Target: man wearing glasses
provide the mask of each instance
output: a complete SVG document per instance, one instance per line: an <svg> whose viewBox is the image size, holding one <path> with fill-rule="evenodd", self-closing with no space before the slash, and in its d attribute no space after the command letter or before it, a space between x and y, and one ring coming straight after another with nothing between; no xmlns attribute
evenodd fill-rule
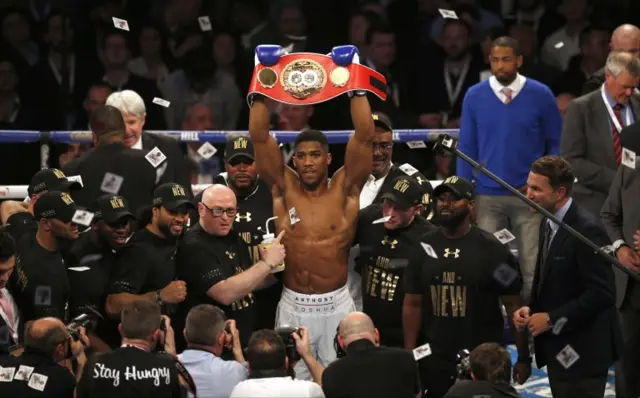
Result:
<svg viewBox="0 0 640 398"><path fill-rule="evenodd" d="M176 264L175 257L178 241L186 230L190 211L195 209L191 196L185 188L176 183L165 183L154 189L153 201L150 211L144 212L138 224L146 226L137 231L125 246L120 249L116 257L116 263L112 276L106 303L106 313L114 319L118 319L123 308L130 302L141 299L155 302L161 306L164 315L173 314L176 305L185 299L187 292L185 282L176 279Z"/></svg>
<svg viewBox="0 0 640 398"><path fill-rule="evenodd" d="M248 244L232 228L238 210L236 196L231 188L217 184L206 189L198 205L199 223L190 229L180 242L177 257L177 277L186 282L189 296L180 306L176 320L184 319L190 309L199 304L212 304L220 307L229 319L234 319L242 337L242 345L246 346L251 333L257 329L258 313L254 291L274 284L276 280L271 274L285 258L285 248L280 242L283 231L269 247L260 249L260 260L254 264L251 259ZM179 351L181 342L181 336L176 336ZM176 330L180 330L176 323Z"/></svg>

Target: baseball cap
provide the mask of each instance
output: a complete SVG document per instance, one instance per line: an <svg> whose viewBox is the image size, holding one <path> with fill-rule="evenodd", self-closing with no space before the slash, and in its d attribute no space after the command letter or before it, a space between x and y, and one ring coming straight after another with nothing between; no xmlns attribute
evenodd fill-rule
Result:
<svg viewBox="0 0 640 398"><path fill-rule="evenodd" d="M126 217L135 218L133 214L131 213L126 199L121 196L109 194L99 196L96 200L93 207L95 219L100 219L104 221L108 224L114 223Z"/></svg>
<svg viewBox="0 0 640 398"><path fill-rule="evenodd" d="M402 176L395 178L392 182L392 189L382 194L380 198L391 200L399 207L403 209L406 209L413 205L420 204L423 193L421 188L417 181L411 177L407 176Z"/></svg>
<svg viewBox="0 0 640 398"><path fill-rule="evenodd" d="M390 120L388 116L383 113L375 112L377 113L372 113L372 117L374 121L374 124L376 127L380 127L388 131L392 131L392 125Z"/></svg>
<svg viewBox="0 0 640 398"><path fill-rule="evenodd" d="M194 210L196 207L187 192L182 185L174 183L165 183L156 188L153 193L153 206L157 206L160 205L169 210L173 210L185 204Z"/></svg>
<svg viewBox="0 0 640 398"><path fill-rule="evenodd" d="M72 189L78 189L83 187L79 182L68 180L64 173L61 170L53 168L49 168L41 170L34 174L28 187L28 192L29 196L45 191L61 191L63 192Z"/></svg>
<svg viewBox="0 0 640 398"><path fill-rule="evenodd" d="M38 198L34 206L34 215L37 221L39 221L43 218L52 219L56 219L66 223L71 221L77 209L77 205L67 193L59 191L48 191Z"/></svg>
<svg viewBox="0 0 640 398"><path fill-rule="evenodd" d="M442 193L448 191L452 192L459 197L465 199L473 199L474 195L474 187L472 183L467 180L463 178L456 176L450 176L434 189L433 195L437 197Z"/></svg>
<svg viewBox="0 0 640 398"><path fill-rule="evenodd" d="M227 140L224 155L224 160L228 162L234 158L239 156L243 156L247 157L252 160L255 160L254 149L253 143L249 137L240 135L235 135L227 138Z"/></svg>

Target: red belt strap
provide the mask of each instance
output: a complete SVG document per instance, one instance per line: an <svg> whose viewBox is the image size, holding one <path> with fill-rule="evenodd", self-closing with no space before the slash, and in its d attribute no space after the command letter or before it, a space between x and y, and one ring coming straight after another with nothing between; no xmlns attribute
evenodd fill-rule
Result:
<svg viewBox="0 0 640 398"><path fill-rule="evenodd" d="M335 64L330 56L313 53L295 53L282 56L277 64L268 67L261 64L256 65L249 89L248 98L257 93L283 103L294 105L310 105L327 101L347 92L356 90L371 92L383 100L387 99L387 84L386 79L383 75L368 67L358 64L351 64L345 67Z"/></svg>

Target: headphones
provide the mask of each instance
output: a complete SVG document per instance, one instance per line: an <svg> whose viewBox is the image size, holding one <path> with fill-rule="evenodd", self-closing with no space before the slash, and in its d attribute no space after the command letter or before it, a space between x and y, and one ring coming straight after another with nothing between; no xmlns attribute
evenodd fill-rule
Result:
<svg viewBox="0 0 640 398"><path fill-rule="evenodd" d="M339 325L336 330L336 334L335 334L333 343L337 358L341 358L347 355L346 351L340 346L338 337L339 335Z"/></svg>

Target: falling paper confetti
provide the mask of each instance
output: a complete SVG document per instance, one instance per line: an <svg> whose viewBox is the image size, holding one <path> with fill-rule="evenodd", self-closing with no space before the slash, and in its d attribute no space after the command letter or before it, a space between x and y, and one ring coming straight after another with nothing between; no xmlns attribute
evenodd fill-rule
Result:
<svg viewBox="0 0 640 398"><path fill-rule="evenodd" d="M413 349L413 351L414 359L417 361L431 354L431 349L429 344L428 343Z"/></svg>
<svg viewBox="0 0 640 398"><path fill-rule="evenodd" d="M422 242L420 243L422 247L429 256L435 259L439 258L438 257L434 249L428 244Z"/></svg>
<svg viewBox="0 0 640 398"><path fill-rule="evenodd" d="M391 217L392 216L386 216L384 217L383 217L373 221L372 224L376 224L383 223L387 222Z"/></svg>
<svg viewBox="0 0 640 398"><path fill-rule="evenodd" d="M561 317L555 322L553 327L552 332L555 335L559 335L561 332L565 324L567 323L568 319L565 317Z"/></svg>
<svg viewBox="0 0 640 398"><path fill-rule="evenodd" d="M568 344L556 357L559 363L566 369L572 366L580 357L574 349Z"/></svg>
<svg viewBox="0 0 640 398"><path fill-rule="evenodd" d="M116 195L119 191L123 182L123 177L109 172L106 172L100 187L101 191L112 194Z"/></svg>
<svg viewBox="0 0 640 398"><path fill-rule="evenodd" d="M145 157L154 168L155 168L167 159L163 152L157 147L155 147L145 155Z"/></svg>
<svg viewBox="0 0 640 398"><path fill-rule="evenodd" d="M518 272L511 267L506 264L500 264L495 270L492 277L502 285L508 288L518 276Z"/></svg>
<svg viewBox="0 0 640 398"><path fill-rule="evenodd" d="M427 147L424 141L408 141L406 144L412 149L425 148Z"/></svg>
<svg viewBox="0 0 640 398"><path fill-rule="evenodd" d="M505 244L515 239L515 237L510 231L505 228L493 234L502 244Z"/></svg>
<svg viewBox="0 0 640 398"><path fill-rule="evenodd" d="M213 145L208 142L204 142L197 151L197 153L205 159L210 159L217 151L217 150Z"/></svg>
<svg viewBox="0 0 640 398"><path fill-rule="evenodd" d="M94 218L94 213L84 210L80 210L79 208L74 214L72 218L72 222L85 226L90 226L92 221Z"/></svg>
<svg viewBox="0 0 640 398"><path fill-rule="evenodd" d="M447 19L459 19L455 11L443 9L438 9L443 18Z"/></svg>
<svg viewBox="0 0 640 398"><path fill-rule="evenodd" d="M119 29L127 31L130 31L128 23L126 20L115 17L112 17L113 23L116 28Z"/></svg>
<svg viewBox="0 0 640 398"><path fill-rule="evenodd" d="M212 27L210 19L208 16L201 16L197 18L201 29L204 32L213 30L212 29Z"/></svg>
<svg viewBox="0 0 640 398"><path fill-rule="evenodd" d="M636 166L636 153L626 148L622 148L622 158L621 163L627 167L631 168L631 169L635 170Z"/></svg>

